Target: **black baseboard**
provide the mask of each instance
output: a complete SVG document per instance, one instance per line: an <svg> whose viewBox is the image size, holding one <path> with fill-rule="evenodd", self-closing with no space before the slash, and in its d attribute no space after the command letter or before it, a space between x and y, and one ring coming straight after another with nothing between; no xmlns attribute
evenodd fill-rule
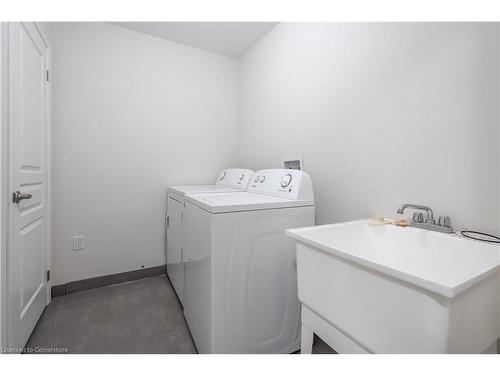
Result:
<svg viewBox="0 0 500 375"><path fill-rule="evenodd" d="M75 281L64 284L52 286L51 291L51 296L56 297L87 290L109 286L137 280L160 275L166 274L166 265L152 267L130 271L98 277Z"/></svg>

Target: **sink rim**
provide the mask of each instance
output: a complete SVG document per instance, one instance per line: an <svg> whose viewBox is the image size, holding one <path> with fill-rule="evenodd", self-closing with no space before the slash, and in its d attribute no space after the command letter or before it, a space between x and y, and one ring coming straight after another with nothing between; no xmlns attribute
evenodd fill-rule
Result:
<svg viewBox="0 0 500 375"><path fill-rule="evenodd" d="M421 277L411 273L395 268L391 266L355 255L346 250L335 248L318 241L305 237L302 233L328 228L363 223L368 224L366 219L360 219L351 221L299 228L291 229L286 229L286 234L297 241L306 245L320 250L329 254L362 266L371 270L377 271L383 274L419 287L450 299L454 298L468 289L496 272L500 267L500 255L496 264L486 267L481 271L473 273L464 280L449 285ZM426 232L433 235L439 236L457 236L454 234L448 234L426 231L422 229L406 227L401 230L414 230L420 232ZM469 239L458 237L455 238L466 241L474 241Z"/></svg>

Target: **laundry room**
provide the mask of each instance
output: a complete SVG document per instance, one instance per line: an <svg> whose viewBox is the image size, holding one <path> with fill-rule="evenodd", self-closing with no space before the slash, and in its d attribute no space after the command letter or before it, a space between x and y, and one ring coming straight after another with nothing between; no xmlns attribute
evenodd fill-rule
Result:
<svg viewBox="0 0 500 375"><path fill-rule="evenodd" d="M345 354L500 354L500 23L469 20L410 22L348 22L282 18L246 20L149 20L109 17L111 21L33 18L0 18L1 181L0 346L2 353L101 354L300 354L289 358L340 357Z"/></svg>

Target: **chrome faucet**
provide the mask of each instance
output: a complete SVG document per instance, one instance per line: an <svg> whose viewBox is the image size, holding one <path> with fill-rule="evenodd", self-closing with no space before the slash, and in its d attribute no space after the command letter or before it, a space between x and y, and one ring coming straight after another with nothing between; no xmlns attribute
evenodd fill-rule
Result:
<svg viewBox="0 0 500 375"><path fill-rule="evenodd" d="M440 232L445 233L454 233L453 228L451 225L451 220L449 216L440 216L437 225L434 219L433 212L431 208L427 206L411 204L406 203L401 205L400 205L397 211L398 214L403 214L407 208L423 211L427 212L427 217L425 220L423 213L415 212L413 216L413 220L411 221L410 226L428 230Z"/></svg>
<svg viewBox="0 0 500 375"><path fill-rule="evenodd" d="M427 218L426 222L429 223L435 224L435 222L433 216L433 212L431 208L427 206L411 204L406 203L401 205L400 205L397 211L398 214L403 214L405 210L405 209L409 208L419 210L426 211L427 213ZM415 214L414 217L415 219Z"/></svg>

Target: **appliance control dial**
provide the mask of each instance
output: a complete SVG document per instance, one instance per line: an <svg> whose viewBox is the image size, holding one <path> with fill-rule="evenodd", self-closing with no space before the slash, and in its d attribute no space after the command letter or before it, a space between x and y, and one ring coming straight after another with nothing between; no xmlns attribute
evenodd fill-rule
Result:
<svg viewBox="0 0 500 375"><path fill-rule="evenodd" d="M287 174L282 178L281 182L281 186L284 188L286 188L291 183L292 179L292 175L291 174Z"/></svg>
<svg viewBox="0 0 500 375"><path fill-rule="evenodd" d="M242 181L244 179L245 175L244 173L240 176L239 180Z"/></svg>
<svg viewBox="0 0 500 375"><path fill-rule="evenodd" d="M219 179L221 181L225 178L226 174L226 171L224 171L220 174Z"/></svg>
<svg viewBox="0 0 500 375"><path fill-rule="evenodd" d="M260 183L263 183L265 180L265 176L262 176L260 179Z"/></svg>
<svg viewBox="0 0 500 375"><path fill-rule="evenodd" d="M259 182L259 180L260 176L256 176L254 180L255 183Z"/></svg>

